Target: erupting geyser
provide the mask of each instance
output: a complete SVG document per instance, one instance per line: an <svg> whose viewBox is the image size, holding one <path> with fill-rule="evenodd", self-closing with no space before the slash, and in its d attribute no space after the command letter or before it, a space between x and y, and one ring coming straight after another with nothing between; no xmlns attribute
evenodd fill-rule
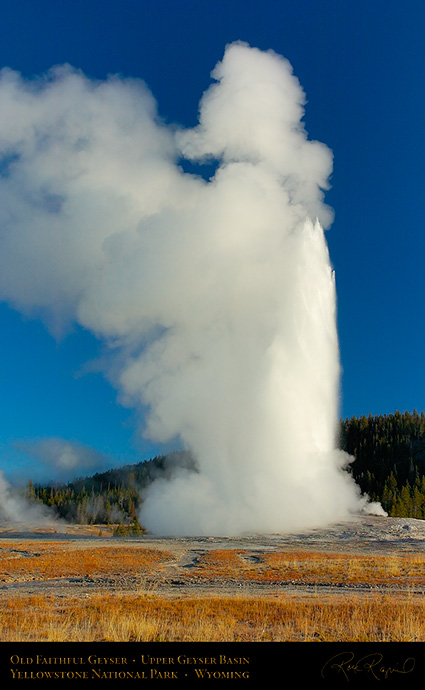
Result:
<svg viewBox="0 0 425 690"><path fill-rule="evenodd" d="M142 82L114 77L104 82L93 82L68 66L57 68L41 79L26 81L10 70L2 70L0 89L0 233L0 297L22 312L42 317L53 332L62 333L73 320L88 329L109 346L104 372L115 382L123 402L141 408L147 436L161 443L177 437L195 456L200 472L182 471L170 481L156 481L143 501L142 521L155 532L173 534L235 534L245 531L284 531L323 525L361 510L367 503L343 468L349 459L336 448L336 424L338 412L339 358L335 314L335 284L323 231L333 218L323 199L332 165L331 153L323 144L308 140L302 124L304 94L287 61L277 55L237 43L230 45L212 75L215 81L202 97L198 127L186 130L165 126L157 117L154 99ZM210 180L182 171L183 160L216 162L216 173Z"/></svg>

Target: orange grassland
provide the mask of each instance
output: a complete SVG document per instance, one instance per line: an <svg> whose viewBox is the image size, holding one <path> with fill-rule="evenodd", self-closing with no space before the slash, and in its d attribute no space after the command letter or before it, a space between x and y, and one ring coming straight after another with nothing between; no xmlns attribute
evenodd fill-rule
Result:
<svg viewBox="0 0 425 690"><path fill-rule="evenodd" d="M6 589L0 599L0 641L356 641L423 641L425 637L425 604L423 596L415 595L415 587L425 584L425 555L379 556L316 553L299 551L265 553L253 558L251 553L235 549L211 549L185 573L186 583L197 580L197 594L162 593L159 586L165 567L175 558L168 551L147 548L141 543L130 547L124 542L105 545L98 542L90 548L59 541L9 541L0 545L0 581ZM244 588L234 594L219 594L219 589L206 592L202 587L203 580L224 583L280 583L284 582L317 584L318 588L307 595L269 590L267 594ZM68 593L49 586L49 581L74 577L99 578L99 585L93 590ZM367 585L364 593L336 592L321 593L320 586L339 583ZM21 593L7 585L29 582L42 584L37 594ZM108 579L108 585L102 586L102 578ZM385 591L381 586L392 587Z"/></svg>

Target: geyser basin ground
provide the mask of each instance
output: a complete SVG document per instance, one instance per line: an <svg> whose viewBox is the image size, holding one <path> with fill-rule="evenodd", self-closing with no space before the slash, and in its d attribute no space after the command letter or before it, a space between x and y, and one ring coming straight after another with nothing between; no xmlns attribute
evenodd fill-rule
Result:
<svg viewBox="0 0 425 690"><path fill-rule="evenodd" d="M404 555L423 557L425 544L425 521L411 519L367 516L332 525L324 529L310 530L290 535L249 535L242 537L200 537L162 538L150 536L129 539L109 538L106 530L99 537L99 527L71 526L60 533L21 523L0 525L0 548L5 569L8 549L13 551L13 560L7 575L2 572L1 597L43 593L60 596L85 596L101 592L134 593L152 592L159 596L188 596L241 594L256 596L269 593L317 594L317 587L326 594L356 593L364 595L379 591L384 593L408 591L420 594L425 594L425 573L418 563L418 573L412 581L394 576L394 562ZM299 554L323 554L322 574L314 579L292 574L288 578L288 565L280 565L268 574L267 558L288 555ZM343 574L344 563L350 563L350 556L364 558L360 563L357 579L350 583ZM386 578L369 571L371 558L380 561L384 570L388 564L389 574ZM339 579L332 575L332 555L342 557ZM83 560L94 555L98 557L98 564ZM143 556L142 561L131 560L150 552L153 558ZM12 569L21 566L15 576Z"/></svg>

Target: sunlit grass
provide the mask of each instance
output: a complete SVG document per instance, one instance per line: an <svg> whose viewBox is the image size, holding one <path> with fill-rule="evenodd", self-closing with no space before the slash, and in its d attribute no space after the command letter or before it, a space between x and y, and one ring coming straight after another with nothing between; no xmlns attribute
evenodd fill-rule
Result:
<svg viewBox="0 0 425 690"><path fill-rule="evenodd" d="M188 580L230 580L243 582L254 581L259 583L294 582L325 584L400 584L425 584L425 555L404 555L396 556L333 554L297 551L256 553L239 549L212 549L197 557L191 568L185 569L184 577ZM66 542L14 542L13 545L5 544L0 545L0 581L7 582L37 580L81 576L93 577L98 576L123 577L136 574L142 577L158 571L158 567L173 561L173 554L141 545L115 545L86 547L82 548Z"/></svg>
<svg viewBox="0 0 425 690"><path fill-rule="evenodd" d="M60 599L44 596L18 598L0 604L0 641L7 641L224 641L423 641L425 637L425 602L416 598L375 596L368 598L354 596L302 599L280 595L275 598L209 597L166 599L161 596L127 595L96 595L85 601L80 598Z"/></svg>
<svg viewBox="0 0 425 690"><path fill-rule="evenodd" d="M425 583L425 555L406 555L394 556L338 554L297 551L256 551L240 549L205 549L187 569L167 570L168 566L175 568L175 554L140 543L79 544L64 541L12 542L0 544L0 578L4 583L27 582L76 577L100 577L93 594L82 582L80 596L66 594L67 589L36 595L23 595L11 588L0 602L0 641L369 641L425 641L425 600L413 594L416 585ZM288 583L303 583L311 586L310 596L290 595L265 587L269 594L259 595L257 590L250 588L247 595L218 595L219 583L230 585L249 583L274 586ZM172 571L189 586L175 598L160 593L160 586ZM337 589L345 594L319 594L322 585L365 585L364 594L352 594L348 588ZM400 585L400 594L373 593L372 586ZM107 584L102 590L103 576L113 583L113 592ZM205 596L204 583L214 592L214 596ZM187 596L192 584L198 595Z"/></svg>
<svg viewBox="0 0 425 690"><path fill-rule="evenodd" d="M410 584L425 583L425 555L393 556L379 556L319 553L297 551L291 552L274 552L255 554L241 550L231 550L221 549L207 552L197 566L191 569L191 577L231 579L243 581L252 580L259 582L279 582L300 581L308 583L314 582L318 584L336 583L353 584Z"/></svg>
<svg viewBox="0 0 425 690"><path fill-rule="evenodd" d="M61 542L32 543L13 543L13 546L5 545L0 545L0 581L8 582L78 576L125 576L130 574L150 572L161 563L168 561L172 557L169 553L153 549L134 549L123 546L80 548Z"/></svg>

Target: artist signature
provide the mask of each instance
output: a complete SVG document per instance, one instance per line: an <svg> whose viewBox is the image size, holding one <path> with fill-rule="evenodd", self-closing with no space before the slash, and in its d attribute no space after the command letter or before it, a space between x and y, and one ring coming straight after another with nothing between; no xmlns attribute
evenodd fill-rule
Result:
<svg viewBox="0 0 425 690"><path fill-rule="evenodd" d="M351 676L362 673L367 674L377 680L387 679L392 676L397 675L405 675L411 673L415 667L415 659L412 657L407 658L402 662L395 665L388 665L384 663L384 656L380 653L371 653L357 659L355 653L346 651L335 655L325 663L321 671L321 676L324 678L332 673L341 674L348 682Z"/></svg>

